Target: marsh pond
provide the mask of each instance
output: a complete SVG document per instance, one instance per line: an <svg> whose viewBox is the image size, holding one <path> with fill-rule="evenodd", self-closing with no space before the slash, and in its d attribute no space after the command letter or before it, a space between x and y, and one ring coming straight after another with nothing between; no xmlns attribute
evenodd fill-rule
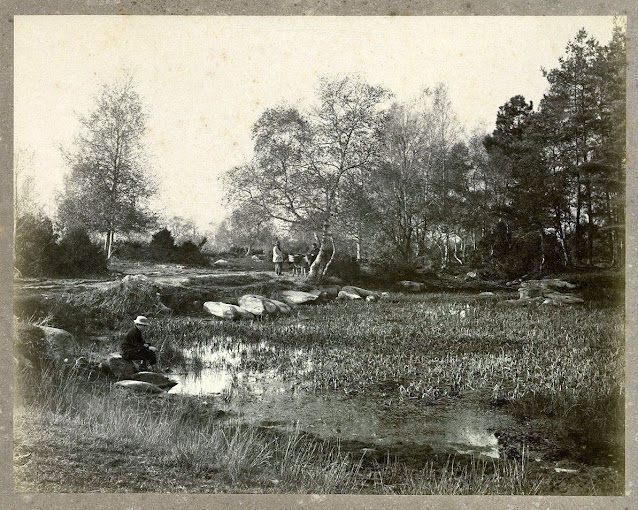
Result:
<svg viewBox="0 0 638 510"><path fill-rule="evenodd" d="M578 282L585 302L572 306L544 306L541 302L513 303L516 291L496 284L407 291L390 287L380 299L325 299L309 305L291 306L288 313L247 320L219 320L202 310L205 302L237 303L246 294L281 298L287 289L310 290L305 282L261 272L174 272L145 270L154 287L146 294L119 283L121 278L75 281L25 281L16 287L16 313L21 333L44 323L72 332L77 341L73 358L18 371L18 399L15 410L16 490L36 491L269 492L402 494L621 494L624 481L623 375L624 351L623 308L619 301L589 299L588 289L602 289L599 283ZM177 384L170 391L147 395L125 390L89 368L118 348L118 332L131 320L126 311L133 306L153 317L146 336L160 353L160 369ZM112 467L102 477L92 473L104 464Z"/></svg>

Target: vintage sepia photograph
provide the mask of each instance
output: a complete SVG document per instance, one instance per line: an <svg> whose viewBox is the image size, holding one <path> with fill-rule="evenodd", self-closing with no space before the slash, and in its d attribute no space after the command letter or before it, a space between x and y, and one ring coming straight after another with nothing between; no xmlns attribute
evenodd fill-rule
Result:
<svg viewBox="0 0 638 510"><path fill-rule="evenodd" d="M13 18L14 42L13 479L16 493L149 493L618 496L625 495L625 270L627 18L623 16L152 16L17 15Z"/></svg>

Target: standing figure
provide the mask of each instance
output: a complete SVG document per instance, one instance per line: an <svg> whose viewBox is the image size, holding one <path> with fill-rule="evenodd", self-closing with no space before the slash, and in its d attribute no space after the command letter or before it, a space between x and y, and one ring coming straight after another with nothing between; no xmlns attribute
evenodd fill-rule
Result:
<svg viewBox="0 0 638 510"><path fill-rule="evenodd" d="M127 360L138 364L140 370L147 370L152 365L157 363L156 347L144 342L142 333L149 324L149 320L143 316L138 316L134 321L134 325L126 334L121 346L122 350L122 357Z"/></svg>
<svg viewBox="0 0 638 510"><path fill-rule="evenodd" d="M281 249L279 240L277 240L273 248L273 261L275 268L275 272L277 276L281 275L284 258L283 252Z"/></svg>

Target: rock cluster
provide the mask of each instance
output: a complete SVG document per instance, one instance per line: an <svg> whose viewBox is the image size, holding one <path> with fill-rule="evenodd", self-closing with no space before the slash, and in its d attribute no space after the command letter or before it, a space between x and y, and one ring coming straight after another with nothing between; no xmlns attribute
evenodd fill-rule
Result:
<svg viewBox="0 0 638 510"><path fill-rule="evenodd" d="M214 302L210 301L204 303L203 306L206 311L212 315L219 318L231 320L248 319L254 319L255 315L240 306L221 302Z"/></svg>
<svg viewBox="0 0 638 510"><path fill-rule="evenodd" d="M380 299L386 294L351 286L340 287L336 285L322 285L309 291L291 290L280 291L281 301L259 295L249 294L241 296L238 300L238 305L220 302L206 302L202 305L206 311L212 315L221 319L231 320L252 319L259 317L285 315L290 314L293 307L324 302L337 298L342 299L364 299L368 301L374 301Z"/></svg>
<svg viewBox="0 0 638 510"><path fill-rule="evenodd" d="M406 290L412 292L421 292L426 289L424 288L426 287L424 283L406 280L398 282L400 283L398 284Z"/></svg>
<svg viewBox="0 0 638 510"><path fill-rule="evenodd" d="M541 280L530 280L521 282L518 290L519 298L500 302L503 305L519 305L521 306L533 303L548 305L556 305L579 304L585 301L577 295L564 293L559 291L565 289L571 290L576 288L576 285L570 283L559 279L543 279Z"/></svg>

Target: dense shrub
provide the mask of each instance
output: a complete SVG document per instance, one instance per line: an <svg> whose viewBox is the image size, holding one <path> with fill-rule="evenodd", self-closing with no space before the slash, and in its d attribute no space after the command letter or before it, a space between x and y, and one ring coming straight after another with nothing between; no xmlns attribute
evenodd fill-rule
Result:
<svg viewBox="0 0 638 510"><path fill-rule="evenodd" d="M167 262L171 262L176 248L174 238L168 229L164 228L153 235L149 247L150 245L151 256L154 260Z"/></svg>
<svg viewBox="0 0 638 510"><path fill-rule="evenodd" d="M328 270L329 275L337 277L346 283L355 283L360 277L360 266L356 259L356 258L345 255L336 255L331 264Z"/></svg>
<svg viewBox="0 0 638 510"><path fill-rule="evenodd" d="M175 262L183 264L194 265L208 265L208 258L201 253L199 246L188 240L176 248L173 255Z"/></svg>
<svg viewBox="0 0 638 510"><path fill-rule="evenodd" d="M58 235L54 232L51 220L43 216L25 215L16 221L15 258L14 264L23 276L75 276L83 274L99 273L106 271L106 258L101 248L91 242L86 231L80 227L73 228L58 243Z"/></svg>
<svg viewBox="0 0 638 510"><path fill-rule="evenodd" d="M203 254L201 250L208 240L204 238L197 244L189 240L184 241L181 245L176 245L175 240L172 234L168 229L164 228L153 235L150 243L144 243L137 241L127 241L119 242L116 247L114 252L117 257L123 259L154 262L206 266L209 262L209 257Z"/></svg>
<svg viewBox="0 0 638 510"><path fill-rule="evenodd" d="M80 227L75 227L68 232L59 243L61 254L61 260L62 264L61 271L64 275L74 276L85 274L107 272L107 260L106 255L100 247L92 243L86 231Z"/></svg>
<svg viewBox="0 0 638 510"><path fill-rule="evenodd" d="M16 224L15 249L15 257L14 266L20 271L23 276L36 276L53 275L58 273L61 256L61 250L57 243L57 236L54 232L51 220L43 216L37 216L29 214L18 218Z"/></svg>

